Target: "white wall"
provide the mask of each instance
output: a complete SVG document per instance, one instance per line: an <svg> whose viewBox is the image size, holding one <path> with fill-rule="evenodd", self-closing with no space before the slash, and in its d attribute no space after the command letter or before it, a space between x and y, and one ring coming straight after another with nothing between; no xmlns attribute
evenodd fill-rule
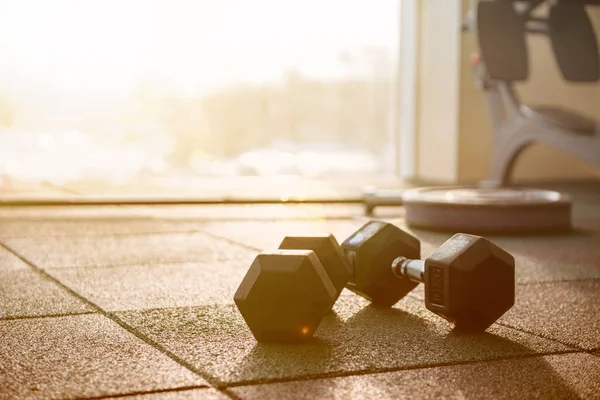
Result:
<svg viewBox="0 0 600 400"><path fill-rule="evenodd" d="M458 78L461 64L460 59L460 11L457 7L459 0L421 0L420 50L418 61L419 71L417 90L417 101L419 106L417 112L417 172L419 179L452 182L459 178L458 174L459 102L459 83Z"/></svg>

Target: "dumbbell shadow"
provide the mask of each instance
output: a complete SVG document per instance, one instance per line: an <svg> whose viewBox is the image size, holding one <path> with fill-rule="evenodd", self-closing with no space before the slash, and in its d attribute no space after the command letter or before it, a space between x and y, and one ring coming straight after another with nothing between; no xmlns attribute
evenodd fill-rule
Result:
<svg viewBox="0 0 600 400"><path fill-rule="evenodd" d="M302 343L287 344L277 343L256 343L250 352L238 363L236 374L242 376L254 376L267 365L270 371L278 371L279 376L273 379L301 378L334 376L348 372L383 372L397 369L451 364L494 359L535 353L536 347L522 338L513 339L508 328L494 328L492 333L466 333L454 330L451 324L437 318L428 316L427 311L414 299L404 299L395 308L378 308L357 297L343 295L337 302L333 313L327 314L312 338ZM269 381L270 376L265 376L259 381Z"/></svg>
<svg viewBox="0 0 600 400"><path fill-rule="evenodd" d="M481 333L466 332L462 330L454 328L442 339L443 346L449 348L470 344L471 350L476 352L483 358L491 359L487 364L472 364L462 365L454 370L451 376L446 372L440 381L446 382L451 381L453 387L460 391L461 397L465 399L498 398L510 398L521 397L525 393L536 393L536 398L550 398L573 399L580 398L576 393L556 371L554 367L540 354L525 358L514 358L515 353L532 353L531 349L516 342L487 332ZM495 352L490 350L490 342L499 350L507 353L503 360L495 360ZM496 383L503 380L511 383L511 388L501 387ZM561 357L560 354L553 357Z"/></svg>
<svg viewBox="0 0 600 400"><path fill-rule="evenodd" d="M336 304L335 308L325 315L314 336L301 342L291 343L271 343L257 342L250 352L245 356L239 365L239 375L251 374L268 363L271 370L285 371L284 375L291 374L304 377L321 376L351 369L363 370L374 367L370 360L369 349L379 348L383 350L372 355L380 359L393 343L392 326L400 327L404 324L419 329L426 329L421 319L406 312L395 309L380 309L370 306L360 309L369 303L361 299L343 295ZM384 325L390 328L390 337L382 341L381 330ZM375 330L372 324L379 324Z"/></svg>

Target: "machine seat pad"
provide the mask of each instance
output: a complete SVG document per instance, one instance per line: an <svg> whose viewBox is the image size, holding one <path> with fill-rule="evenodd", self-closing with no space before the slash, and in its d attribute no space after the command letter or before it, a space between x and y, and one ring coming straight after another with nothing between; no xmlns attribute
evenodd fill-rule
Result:
<svg viewBox="0 0 600 400"><path fill-rule="evenodd" d="M531 118L537 118L566 130L570 131L576 134L593 135L600 132L600 125L599 121L581 114L575 111L559 107L545 106L537 106L531 107L523 106L523 111L525 115Z"/></svg>

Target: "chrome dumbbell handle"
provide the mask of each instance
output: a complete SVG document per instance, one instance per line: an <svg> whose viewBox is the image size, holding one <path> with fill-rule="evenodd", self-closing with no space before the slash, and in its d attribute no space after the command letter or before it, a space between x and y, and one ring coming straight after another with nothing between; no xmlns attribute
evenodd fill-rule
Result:
<svg viewBox="0 0 600 400"><path fill-rule="evenodd" d="M424 281L425 265L423 260L408 259L403 257L397 257L392 263L392 271L395 276L402 279L406 278L419 283L423 283Z"/></svg>

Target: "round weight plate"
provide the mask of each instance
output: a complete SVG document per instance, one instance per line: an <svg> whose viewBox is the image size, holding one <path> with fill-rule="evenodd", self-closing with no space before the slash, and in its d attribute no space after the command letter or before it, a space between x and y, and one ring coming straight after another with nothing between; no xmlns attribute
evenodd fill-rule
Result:
<svg viewBox="0 0 600 400"><path fill-rule="evenodd" d="M569 196L558 192L545 190L516 188L448 187L433 187L407 190L404 194L406 224L416 227L437 230L470 233L498 233L553 232L571 229L571 200Z"/></svg>

